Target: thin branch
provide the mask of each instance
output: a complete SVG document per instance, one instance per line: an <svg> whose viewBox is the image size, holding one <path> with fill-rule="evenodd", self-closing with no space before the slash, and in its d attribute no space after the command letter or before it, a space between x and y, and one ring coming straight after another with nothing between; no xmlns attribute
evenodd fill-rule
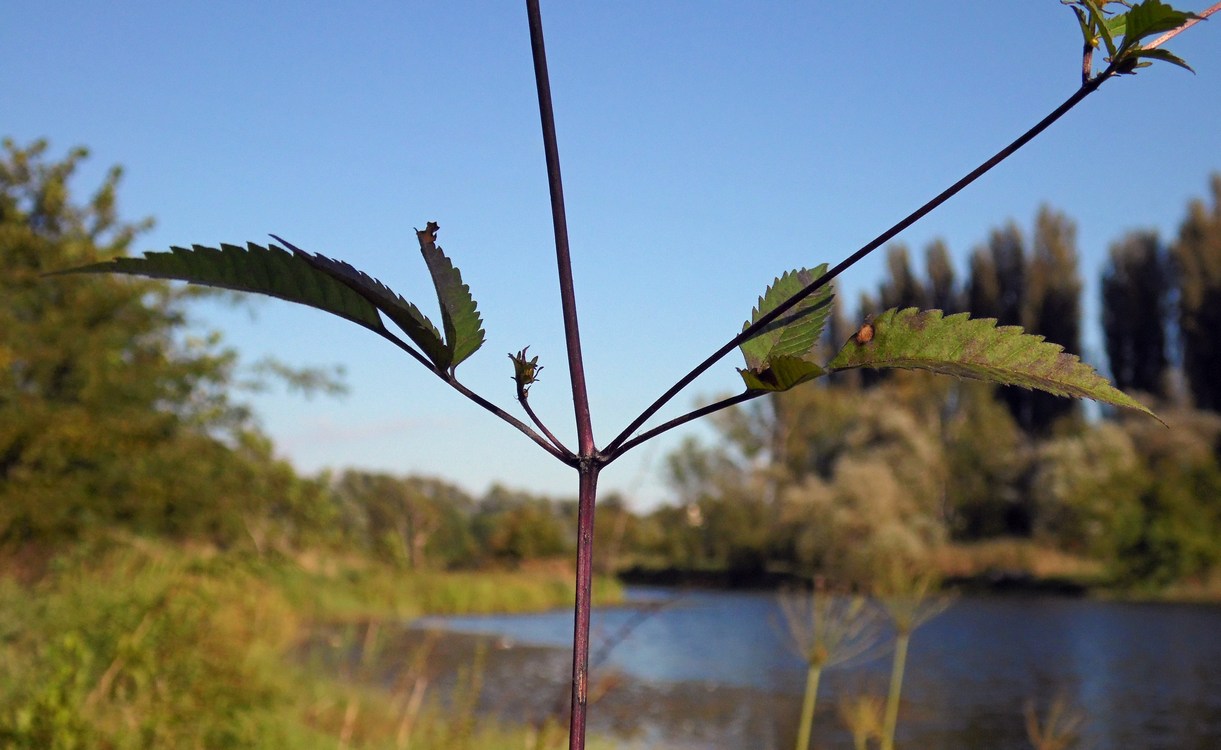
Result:
<svg viewBox="0 0 1221 750"><path fill-rule="evenodd" d="M520 384L518 386L518 400L524 410L542 434L558 449L567 457L567 461L571 463L575 456L546 426L536 414L530 405L528 398L528 390Z"/></svg>
<svg viewBox="0 0 1221 750"><path fill-rule="evenodd" d="M1112 66L1082 86L1047 116L1008 145L945 190L868 243L818 279L757 320L690 371L647 408L603 450L603 454L612 460L622 444L648 419L706 370L743 342L753 337L762 329L866 256L935 209L1006 159L1068 112L1115 73Z"/></svg>
<svg viewBox="0 0 1221 750"><path fill-rule="evenodd" d="M689 422L719 411L762 396L769 395L770 391L747 391L705 406L666 422L624 442L617 447L612 455L604 459L604 465L609 464L632 448L661 434Z"/></svg>
<svg viewBox="0 0 1221 750"><path fill-rule="evenodd" d="M417 360L430 372L462 394L496 416L500 418L516 428L549 453L558 459L570 465L576 466L576 459L570 452L549 442L523 422L460 383L451 374L438 370L434 364L409 344L385 329L375 332Z"/></svg>
<svg viewBox="0 0 1221 750"><path fill-rule="evenodd" d="M527 9L549 185L566 344L578 438L578 450L582 457L592 457L596 451L592 431L592 424L584 372L573 279L554 115L547 67L539 0L527 0Z"/></svg>
<svg viewBox="0 0 1221 750"><path fill-rule="evenodd" d="M1206 19L1221 9L1221 2L1217 2L1209 8L1197 14L1195 18L1190 19L1182 25L1164 34L1152 42L1142 47L1142 49L1155 49L1197 23Z"/></svg>
<svg viewBox="0 0 1221 750"><path fill-rule="evenodd" d="M519 430L550 454L566 464L575 467L579 464L578 459L569 451L553 444L518 419L465 386L451 376L443 376L443 380L456 390L473 401Z"/></svg>

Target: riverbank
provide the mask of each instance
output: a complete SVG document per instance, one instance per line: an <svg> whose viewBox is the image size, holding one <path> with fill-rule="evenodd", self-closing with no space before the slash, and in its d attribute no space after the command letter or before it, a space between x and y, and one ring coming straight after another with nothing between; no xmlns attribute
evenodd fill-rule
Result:
<svg viewBox="0 0 1221 750"><path fill-rule="evenodd" d="M260 556L141 537L115 536L57 550L13 549L0 556L0 656L7 678L0 682L0 747L19 748L82 747L130 748L192 746L308 750L340 747L399 748L409 741L413 750L526 747L533 728L517 723L475 720L473 711L442 710L436 688L392 691L359 684L349 663L331 665L299 659L299 644L312 638L320 623L354 635L336 642L344 648L364 649L370 622L398 622L427 613L524 612L572 605L572 582L557 572L492 570L455 573L407 573L368 559L319 551L296 558ZM596 584L602 601L615 601L622 590L605 578ZM472 680L480 679L476 668L467 667Z"/></svg>
<svg viewBox="0 0 1221 750"><path fill-rule="evenodd" d="M1042 713L1058 704L1064 718L1081 717L1082 747L1212 747L1221 741L1221 681L1212 666L1221 656L1214 634L1221 625L1221 608L1033 595L1010 597L962 595L946 611L917 628L912 639L899 722L899 747L953 747L962 750L1030 750L1023 707L1030 702ZM593 669L591 721L599 730L651 748L715 748L726 750L792 747L806 671L786 637L782 612L772 592L629 590L629 601L650 605L650 615L640 620L628 605L595 610L593 624L595 650L608 639L618 645ZM571 613L565 610L547 614L442 618L428 623L448 629L445 640L477 650L482 642L483 710L493 717L536 715L566 693ZM814 725L818 746L828 750L852 750L853 741L840 712L886 693L890 656L883 647L871 657L826 672Z"/></svg>
<svg viewBox="0 0 1221 750"><path fill-rule="evenodd" d="M946 544L932 554L928 564L944 589L960 594L977 595L1048 595L1072 597L1091 597L1109 600L1202 603L1221 603L1221 572L1209 579L1182 581L1159 588L1121 586L1114 581L1101 563L1038 544L1028 539L996 539L978 542ZM629 586L706 589L724 591L772 591L808 585L808 577L789 570L772 568L696 569L638 564L619 571L619 580Z"/></svg>

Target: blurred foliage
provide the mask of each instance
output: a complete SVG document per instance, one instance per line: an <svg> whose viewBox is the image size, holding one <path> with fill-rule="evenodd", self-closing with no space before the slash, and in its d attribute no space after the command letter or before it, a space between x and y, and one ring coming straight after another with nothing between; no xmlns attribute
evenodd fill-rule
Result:
<svg viewBox="0 0 1221 750"><path fill-rule="evenodd" d="M110 170L100 186L82 202L72 194L72 177L88 152L76 148L60 161L48 160L44 141L22 148L5 139L0 164L0 542L43 541L78 538L85 530L113 524L132 529L170 535L206 535L221 543L246 535L244 524L276 515L295 527L316 488L273 459L270 444L253 429L247 410L232 400L231 391L238 370L235 353L220 346L219 335L188 330L183 304L200 293L149 280L47 277L43 274L73 265L122 256L151 222L126 223L117 216L118 167Z"/></svg>
<svg viewBox="0 0 1221 750"><path fill-rule="evenodd" d="M199 292L148 280L42 276L51 270L124 255L148 223L124 224L116 211L117 168L82 202L69 189L84 150L50 161L41 142L22 148L6 141L0 165L0 652L0 748L288 747L401 746L403 698L338 684L334 675L303 675L289 654L306 623L452 612L523 611L572 601L571 572L546 561L572 555L576 502L494 486L479 497L443 479L357 471L303 478L281 459L234 397L249 377L216 335L188 327L185 306ZM1211 353L1217 348L1221 230L1215 205L1195 203L1173 243L1145 234L1117 244L1104 283L1103 313L1114 369L1147 395L1171 429L1134 413L1085 418L1077 407L1043 409L1024 395L923 373L850 373L716 414L713 440L686 439L666 463L676 502L641 513L622 495L600 499L596 565L603 574L631 567L726 572L747 583L778 573L877 589L894 571L1079 570L1143 592L1221 581L1221 425ZM995 314L1071 340L1081 327L1071 222L1053 211L1040 211L1031 246L1011 224L972 254L968 273L957 279L944 243L929 246L924 277L913 270L906 249L893 247L878 300ZM475 726L449 709L418 709L411 747L524 746L528 730ZM253 369L311 389L334 390L327 376L262 362ZM836 304L821 346L836 349L856 327ZM1127 330L1124 307L1146 287L1157 292ZM618 597L618 586L603 577L597 584L600 601Z"/></svg>
<svg viewBox="0 0 1221 750"><path fill-rule="evenodd" d="M1145 417L1106 413L1089 420L1072 400L1049 401L1026 391L905 372L867 373L815 384L716 415L714 441L687 440L669 458L669 475L680 507L653 513L654 533L643 551L674 567L781 571L863 585L875 584L891 566L929 567L955 558L954 571L962 574L961 555L945 555L946 543L977 550L990 539L1022 542L1021 569L1105 569L1114 584L1148 590L1193 582L1205 587L1221 571L1221 433L1212 391L1220 381L1210 353L1221 344L1221 293L1221 221L1217 221L1221 175L1213 183L1213 207L1194 201L1176 240L1166 246L1153 234L1130 235L1114 245L1103 275L1102 320L1113 371L1164 417L1171 429ZM875 293L863 295L859 319L886 306L942 306L1025 326L1074 351L1080 349L1081 287L1072 221L1045 207L1038 212L1030 242L1013 222L995 231L969 256L968 273L958 282L944 242L928 247L924 277L913 269L905 246L889 247L886 274ZM849 328L838 309L832 312L832 348ZM1038 548L1051 560L1034 560ZM1068 566L1065 555L1083 561Z"/></svg>
<svg viewBox="0 0 1221 750"><path fill-rule="evenodd" d="M0 655L7 679L0 681L0 749L147 748L334 748L346 732L351 747L403 748L402 697L371 681L354 694L345 666L306 664L297 652L315 624L392 617L396 621L426 613L457 614L535 610L572 602L573 586L569 572L409 574L350 556L314 556L297 560L256 559L245 553L117 534L75 544L64 552L39 561L23 553L0 558ZM411 748L522 747L530 729L474 720L473 705L458 712L449 696L428 696L412 716ZM596 593L607 602L619 592L603 578ZM367 709L346 720L344 707L358 699Z"/></svg>

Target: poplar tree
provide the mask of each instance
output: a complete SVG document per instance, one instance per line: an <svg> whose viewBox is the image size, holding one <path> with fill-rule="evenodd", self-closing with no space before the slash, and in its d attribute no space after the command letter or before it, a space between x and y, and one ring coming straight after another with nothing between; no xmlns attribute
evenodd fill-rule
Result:
<svg viewBox="0 0 1221 750"><path fill-rule="evenodd" d="M1214 175L1211 186L1213 206L1209 207L1201 200L1193 201L1172 250L1179 274L1179 325L1182 342L1183 370L1196 407L1213 411L1221 411L1221 329L1221 175Z"/></svg>
<svg viewBox="0 0 1221 750"><path fill-rule="evenodd" d="M1101 281L1101 313L1106 352L1113 380L1121 389L1142 392L1161 397L1166 395L1165 375L1169 364L1168 337L1172 311L1173 274L1168 253L1155 232L1139 231L1130 233L1111 245Z"/></svg>

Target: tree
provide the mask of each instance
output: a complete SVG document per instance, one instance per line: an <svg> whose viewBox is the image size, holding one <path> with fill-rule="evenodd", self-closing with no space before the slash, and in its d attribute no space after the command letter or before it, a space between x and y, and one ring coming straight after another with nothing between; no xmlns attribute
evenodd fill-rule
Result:
<svg viewBox="0 0 1221 750"><path fill-rule="evenodd" d="M931 308L943 310L947 313L956 313L964 310L961 291L958 287L953 266L949 254L949 249L943 241L937 239L926 248L926 273L928 281L928 303Z"/></svg>
<svg viewBox="0 0 1221 750"><path fill-rule="evenodd" d="M835 265L796 269L775 278L740 331L664 391L601 449L596 446L584 369L550 84L538 1L529 0L527 9L551 200L561 304L577 433L576 451L569 448L549 430L527 402L527 390L537 381L538 357L527 360L525 348L511 356L519 401L533 428L459 382L455 370L485 342L482 321L468 283L437 244L438 223L430 221L416 234L438 298L442 325L440 329L412 303L344 262L306 252L276 237L281 246L177 248L126 262L91 264L73 272L149 275L277 296L331 312L382 336L446 384L516 429L578 474L578 514L570 732L571 750L584 749L589 685L589 650L595 503L600 472L626 451L655 436L700 417L843 370L896 367L921 369L1095 399L1147 412L1147 408L1113 388L1090 368L1039 338L963 315L945 317L941 311L888 310L860 328L831 361L819 363L816 343L826 320L833 279L1010 156L1109 80L1160 60L1187 67L1185 62L1159 46L1195 21L1193 15L1151 0L1110 15L1095 2L1071 3L1083 35L1082 84L1060 106L982 164ZM691 383L736 347L748 366L738 370L746 390L639 433L639 429ZM1107 67L1093 74L1093 51L1105 42ZM395 324L406 340L386 327L386 318Z"/></svg>
<svg viewBox="0 0 1221 750"><path fill-rule="evenodd" d="M880 288L881 308L928 307L928 293L921 281L912 270L907 247L901 244L894 244L887 249L887 276Z"/></svg>
<svg viewBox="0 0 1221 750"><path fill-rule="evenodd" d="M1021 323L1029 332L1039 334L1073 352L1081 351L1081 313L1080 306L1081 282L1078 272L1075 227L1066 215L1043 206L1036 216L1033 249L1028 268L1025 306ZM1052 396L1045 393L1023 391L1027 411L1023 427L1039 434L1047 434L1057 420L1080 412L1078 402Z"/></svg>
<svg viewBox="0 0 1221 750"><path fill-rule="evenodd" d="M1064 215L1045 207L1036 216L1033 247L1028 249L1026 240L1016 225L1011 223L992 232L986 245L975 250L971 258L966 296L973 315L977 317L994 317L1000 325L1022 326L1028 331L1060 344L1068 351L1080 351L1080 280L1078 276L1074 226ZM1056 420L1075 411L1077 405L1053 397L1016 388L1001 390L1000 395L1024 431L1033 434L1046 434Z"/></svg>
<svg viewBox="0 0 1221 750"><path fill-rule="evenodd" d="M1221 411L1221 329L1221 175L1214 175L1212 182L1212 208L1207 207L1202 200L1193 202L1171 251L1178 269L1179 283L1179 320L1184 374L1197 407L1214 411Z"/></svg>
<svg viewBox="0 0 1221 750"><path fill-rule="evenodd" d="M1102 304L1101 315L1107 355L1113 380L1119 388L1147 393L1160 397L1166 395L1166 377L1169 360L1167 336L1169 330L1174 279L1169 255L1155 232L1130 232L1111 246L1108 263L1104 270L1101 285Z"/></svg>
<svg viewBox="0 0 1221 750"><path fill-rule="evenodd" d="M356 511L364 523L364 535L372 548L410 569L428 566L427 545L430 538L441 526L441 510L425 495L417 491L409 480L384 474L355 471L345 471L336 485L336 492L344 504Z"/></svg>
<svg viewBox="0 0 1221 750"><path fill-rule="evenodd" d="M91 196L79 202L72 192L72 177L88 151L74 148L60 161L49 160L43 140L22 148L5 139L0 157L0 541L22 541L78 535L94 525L121 524L136 530L176 534L204 534L225 542L255 534L250 522L283 502L315 502L287 466L273 461L268 444L252 429L246 410L232 402L229 393L236 367L235 353L220 346L218 335L192 333L185 324L184 303L201 292L154 280L122 281L102 276L68 279L43 275L70 265L122 257L152 221L129 223L119 219L116 198L122 170L113 167ZM274 496L260 492L272 486L280 491Z"/></svg>

